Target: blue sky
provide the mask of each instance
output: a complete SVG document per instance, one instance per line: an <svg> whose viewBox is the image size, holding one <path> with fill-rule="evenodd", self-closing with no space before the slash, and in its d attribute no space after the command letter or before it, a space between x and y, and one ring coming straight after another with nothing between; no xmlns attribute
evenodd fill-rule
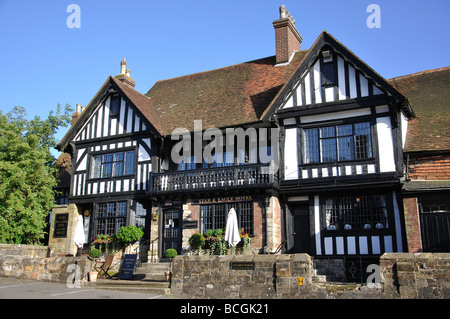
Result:
<svg viewBox="0 0 450 319"><path fill-rule="evenodd" d="M316 1L284 0L190 0L156 1L56 0L38 1L0 0L0 59L2 74L0 78L0 111L6 112L16 105L25 107L30 118L36 115L44 117L58 104L87 105L109 75L119 75L121 59L126 58L138 91L145 94L156 81L217 68L274 55L275 45L273 22L279 17L278 8L284 3L296 21L298 29L303 38L302 49L309 49L323 29L329 32L385 78L389 78L449 65L450 0L411 1L399 0L320 0ZM368 29L366 21L370 14L366 10L371 3L378 4L381 10L381 28ZM70 14L66 9L72 2L80 7L80 28L68 28L66 21ZM62 129L57 137L62 138L67 129Z"/></svg>

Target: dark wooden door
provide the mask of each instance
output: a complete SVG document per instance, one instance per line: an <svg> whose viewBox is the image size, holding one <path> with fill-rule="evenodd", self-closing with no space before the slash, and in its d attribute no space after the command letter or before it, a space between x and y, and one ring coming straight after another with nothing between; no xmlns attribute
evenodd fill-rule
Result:
<svg viewBox="0 0 450 319"><path fill-rule="evenodd" d="M436 208L438 205L423 204L421 208L420 221L421 219L421 229L423 252L450 252L450 212L448 209L450 204L446 205L444 209L440 208Z"/></svg>
<svg viewBox="0 0 450 319"><path fill-rule="evenodd" d="M300 204L292 206L293 224L293 235L294 241L293 252L298 253L310 253L310 229L309 208L309 204Z"/></svg>
<svg viewBox="0 0 450 319"><path fill-rule="evenodd" d="M162 255L164 258L165 251L170 248L175 249L181 255L181 230L182 210L178 208L172 208L164 210L163 229L163 246Z"/></svg>

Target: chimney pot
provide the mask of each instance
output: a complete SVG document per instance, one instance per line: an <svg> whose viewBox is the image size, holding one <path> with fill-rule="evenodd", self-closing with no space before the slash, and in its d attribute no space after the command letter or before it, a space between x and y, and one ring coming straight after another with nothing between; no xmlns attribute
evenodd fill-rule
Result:
<svg viewBox="0 0 450 319"><path fill-rule="evenodd" d="M125 75L126 71L126 59L124 58L121 62L121 69L120 73L121 75Z"/></svg>
<svg viewBox="0 0 450 319"><path fill-rule="evenodd" d="M131 71L128 69L126 69L126 59L124 58L121 62L121 70L119 75L115 76L115 78L128 85L134 88L135 84L134 80L130 77Z"/></svg>
<svg viewBox="0 0 450 319"><path fill-rule="evenodd" d="M77 121L81 115L81 106L80 104L76 104L76 113L75 111L72 115L72 125L74 125Z"/></svg>

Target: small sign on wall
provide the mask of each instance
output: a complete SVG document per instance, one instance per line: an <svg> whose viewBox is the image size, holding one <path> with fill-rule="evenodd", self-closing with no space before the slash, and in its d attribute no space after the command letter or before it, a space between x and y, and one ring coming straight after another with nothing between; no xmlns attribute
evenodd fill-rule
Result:
<svg viewBox="0 0 450 319"><path fill-rule="evenodd" d="M56 238L66 238L67 236L67 230L68 224L69 214L56 214L55 217L54 232L53 237Z"/></svg>

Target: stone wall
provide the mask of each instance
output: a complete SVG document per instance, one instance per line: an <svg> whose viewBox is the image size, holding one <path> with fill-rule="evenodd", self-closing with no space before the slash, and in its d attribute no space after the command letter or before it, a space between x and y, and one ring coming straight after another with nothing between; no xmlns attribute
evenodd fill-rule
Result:
<svg viewBox="0 0 450 319"><path fill-rule="evenodd" d="M384 288L385 292L397 294L402 298L429 298L433 299L438 298L450 298L450 253L388 253L383 255L380 259L381 279L384 284Z"/></svg>
<svg viewBox="0 0 450 319"><path fill-rule="evenodd" d="M220 256L178 256L173 260L172 294L179 297L200 298L289 298L307 294L311 290L312 276L312 258L304 253L295 255L242 255ZM255 268L251 270L241 269L232 269L231 264L245 268L253 264ZM303 277L304 285L300 286L297 282L297 277Z"/></svg>
<svg viewBox="0 0 450 319"><path fill-rule="evenodd" d="M247 298L255 299L262 298L316 298L337 298L346 299L365 298L376 299L409 298L450 298L450 254L403 254L391 253L382 255L380 262L380 272L379 281L370 281L376 285L356 284L344 284L336 282L325 282L317 281L314 275L314 267L313 258L306 254L278 255L184 256L177 256L173 262L172 293L175 297L188 298L224 298L228 299ZM251 270L241 269L234 269L233 265L239 264L243 267L255 267Z"/></svg>
<svg viewBox="0 0 450 319"><path fill-rule="evenodd" d="M57 282L66 282L68 277L74 273L75 267L70 265L77 265L80 272L80 280L87 278L87 272L91 271L92 267L92 262L86 257L47 257L49 248L45 246L9 245L5 244L0 246L0 277L6 277L22 279L27 279Z"/></svg>

